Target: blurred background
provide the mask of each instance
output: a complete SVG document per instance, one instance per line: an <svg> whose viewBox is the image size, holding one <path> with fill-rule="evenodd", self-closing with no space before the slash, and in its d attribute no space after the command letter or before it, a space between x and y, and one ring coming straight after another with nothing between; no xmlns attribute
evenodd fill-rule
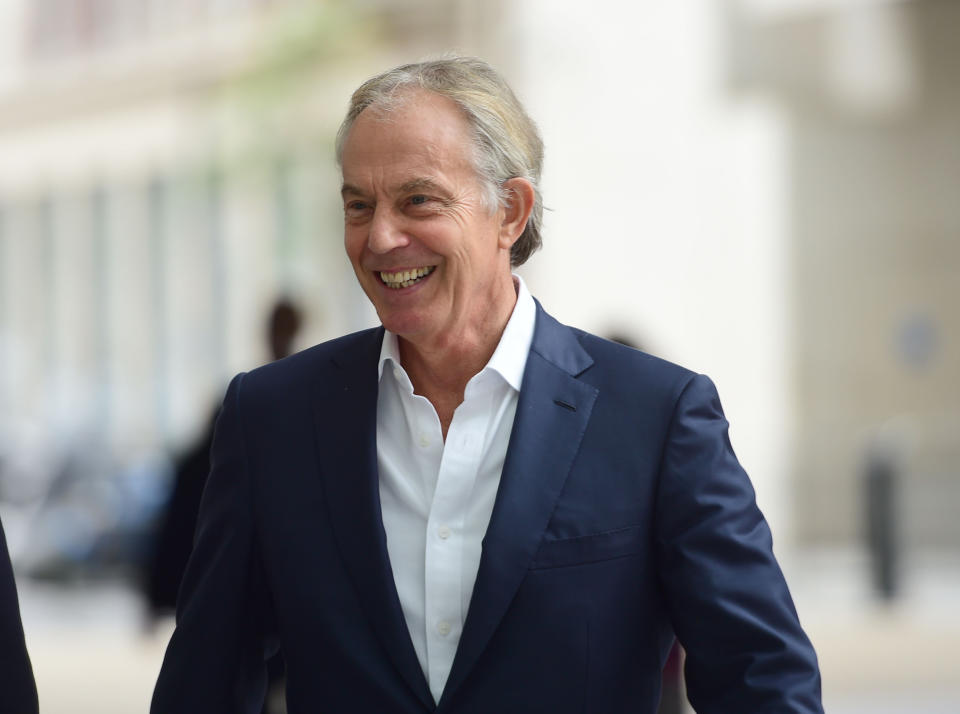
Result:
<svg viewBox="0 0 960 714"><path fill-rule="evenodd" d="M481 55L504 73L541 128L545 141L545 247L521 271L532 291L558 319L601 334L619 336L715 378L730 421L733 444L751 475L801 616L822 660L826 709L834 714L960 712L960 355L960 2L953 0L683 0L672 2L522 0L0 0L0 510L18 577L25 630L45 714L145 712L173 620L155 585L159 544L177 475L203 451L204 435L229 376L275 357L276 304L296 306L284 338L293 350L376 323L342 252L342 217L332 143L351 91L365 78L394 65L450 51Z"/></svg>

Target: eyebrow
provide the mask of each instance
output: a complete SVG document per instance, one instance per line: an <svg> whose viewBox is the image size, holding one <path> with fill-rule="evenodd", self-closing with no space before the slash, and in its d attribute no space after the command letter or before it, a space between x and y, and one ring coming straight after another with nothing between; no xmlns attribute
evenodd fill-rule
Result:
<svg viewBox="0 0 960 714"><path fill-rule="evenodd" d="M423 190L433 191L446 194L446 190L436 181L427 177L421 177L406 181L397 188L396 192L402 194ZM349 195L366 196L365 192L359 188L348 183L344 183L341 188L341 196Z"/></svg>
<svg viewBox="0 0 960 714"><path fill-rule="evenodd" d="M406 182L401 185L398 190L399 193L408 193L420 190L427 190L445 193L443 187L431 178L424 177L422 178L416 178Z"/></svg>
<svg viewBox="0 0 960 714"><path fill-rule="evenodd" d="M353 195L362 196L364 195L363 191L356 187L347 183L343 183L341 190L341 195L345 196L349 194Z"/></svg>

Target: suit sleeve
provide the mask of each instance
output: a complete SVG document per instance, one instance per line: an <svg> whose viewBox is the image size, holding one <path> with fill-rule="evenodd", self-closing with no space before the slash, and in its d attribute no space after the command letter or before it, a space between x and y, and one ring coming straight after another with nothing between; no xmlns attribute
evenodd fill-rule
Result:
<svg viewBox="0 0 960 714"><path fill-rule="evenodd" d="M3 711L12 714L36 714L38 710L38 700L34 677L26 648L20 615L14 577L3 530L0 524L0 701L4 702Z"/></svg>
<svg viewBox="0 0 960 714"><path fill-rule="evenodd" d="M266 689L267 600L258 550L254 514L255 494L246 451L249 443L245 437L241 404L243 375L239 375L230 383L217 424L211 451L211 469L201 502L193 548L178 596L176 628L168 646L152 700L151 714L182 714L189 711L210 714L260 713Z"/></svg>
<svg viewBox="0 0 960 714"><path fill-rule="evenodd" d="M819 671L814 651L800 624L787 585L773 554L771 533L757 505L751 483L735 456L728 437L728 425L712 382L702 375L689 380L676 403L661 466L657 508L657 552L663 589L676 633L687 652L686 667L688 696L698 714L786 713L797 714L822 714Z"/></svg>

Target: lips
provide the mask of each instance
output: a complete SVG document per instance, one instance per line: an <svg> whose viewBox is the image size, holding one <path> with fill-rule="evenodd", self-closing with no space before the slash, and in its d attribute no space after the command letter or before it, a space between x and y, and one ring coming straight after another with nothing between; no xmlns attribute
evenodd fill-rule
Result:
<svg viewBox="0 0 960 714"><path fill-rule="evenodd" d="M409 287L421 281L434 271L436 266L426 266L412 269L393 272L380 271L379 275L384 284L389 288L394 289L399 289Z"/></svg>

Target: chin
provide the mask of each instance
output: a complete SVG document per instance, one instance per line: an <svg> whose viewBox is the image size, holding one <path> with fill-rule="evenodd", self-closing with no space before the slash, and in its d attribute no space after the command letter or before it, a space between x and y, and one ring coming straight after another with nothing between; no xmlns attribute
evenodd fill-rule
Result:
<svg viewBox="0 0 960 714"><path fill-rule="evenodd" d="M378 316L384 328L393 333L405 338L414 336L425 331L426 323L422 316L385 311L378 311Z"/></svg>

